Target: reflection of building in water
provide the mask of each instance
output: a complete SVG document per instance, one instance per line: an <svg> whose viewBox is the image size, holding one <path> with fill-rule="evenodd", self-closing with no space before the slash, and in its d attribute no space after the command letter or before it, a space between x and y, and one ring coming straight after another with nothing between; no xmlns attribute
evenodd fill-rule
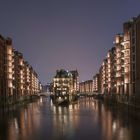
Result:
<svg viewBox="0 0 140 140"><path fill-rule="evenodd" d="M106 140L110 140L114 139L121 140L128 140L133 138L131 138L132 136L131 131L126 128L125 123L127 123L124 116L122 119L121 117L116 115L118 114L112 110L108 109L105 105L98 102L95 105L96 112L98 112L98 116L97 117L100 121L102 130L103 138ZM115 113L116 117L114 115Z"/></svg>
<svg viewBox="0 0 140 140"><path fill-rule="evenodd" d="M28 108L23 108L17 113L19 114L14 114L16 113L15 111L13 116L17 116L12 118L11 123L9 126L8 139L10 140L14 140L18 139L22 140L29 139L30 135L31 137L33 133L36 129L37 130L39 131L40 125L40 120L39 115L36 115L37 112L39 112L39 108L38 104L35 103L28 105Z"/></svg>
<svg viewBox="0 0 140 140"><path fill-rule="evenodd" d="M0 121L0 134L4 133L6 135L1 139L9 140L25 140L47 138L50 140L69 139L87 139L83 136L93 136L91 139L95 139L94 138L94 134L104 140L129 140L135 138L135 134L139 131L136 127L134 130L135 125L131 124L126 123L127 117L118 115L116 111L115 114L113 108L111 111L103 104L98 102L98 101L91 98L81 98L78 104L72 105L68 107L58 107L50 105L49 101L45 106L46 97L43 101L41 98L40 102L33 103L24 108L19 108L15 111L13 111L7 115L6 114L6 119L4 118L5 123ZM0 140L2 136L0 135ZM139 125L137 125L139 129Z"/></svg>
<svg viewBox="0 0 140 140"><path fill-rule="evenodd" d="M78 116L79 112L78 113L79 109L79 105L77 104L73 105L69 105L69 107L64 107L58 106L60 107L52 106L53 108L54 117L53 118L53 133L54 139L60 138L62 136L64 138L71 138L75 135L75 131L78 125L79 121L79 114Z"/></svg>
<svg viewBox="0 0 140 140"><path fill-rule="evenodd" d="M89 97L85 98L81 98L80 101L80 107L82 108L86 108L91 110L95 110L94 106L95 108L94 104L96 103L93 97Z"/></svg>

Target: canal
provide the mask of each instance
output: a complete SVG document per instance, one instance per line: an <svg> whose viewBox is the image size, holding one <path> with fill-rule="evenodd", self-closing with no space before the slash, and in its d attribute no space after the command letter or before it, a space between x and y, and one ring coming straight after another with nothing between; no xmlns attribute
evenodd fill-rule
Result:
<svg viewBox="0 0 140 140"><path fill-rule="evenodd" d="M57 107L53 105L49 98L42 97L36 101L23 105L19 105L8 110L0 110L0 140L138 140L140 135L140 121L128 115L128 111L121 111L113 107L108 107L101 102L97 101L92 98L81 98L77 104L71 105L68 107Z"/></svg>

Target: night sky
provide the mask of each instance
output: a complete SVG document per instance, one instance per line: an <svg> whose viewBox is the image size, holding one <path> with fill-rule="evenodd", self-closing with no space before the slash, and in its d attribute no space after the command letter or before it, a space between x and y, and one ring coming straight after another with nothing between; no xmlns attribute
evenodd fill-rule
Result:
<svg viewBox="0 0 140 140"><path fill-rule="evenodd" d="M24 57L33 67L38 74L40 81L44 84L51 81L57 69L61 69L62 68L70 70L78 69L80 76L80 81L85 80L91 79L98 71L100 66L108 51L113 45L114 38L116 33L122 33L122 27L123 23L140 14L140 0L83 0L25 0L0 0L0 34L5 37L10 36L13 40L13 45L15 49L23 53Z"/></svg>

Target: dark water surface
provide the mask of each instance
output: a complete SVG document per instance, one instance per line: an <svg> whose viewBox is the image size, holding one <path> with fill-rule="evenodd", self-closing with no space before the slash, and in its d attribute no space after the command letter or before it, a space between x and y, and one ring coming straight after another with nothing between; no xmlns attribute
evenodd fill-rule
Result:
<svg viewBox="0 0 140 140"><path fill-rule="evenodd" d="M15 107L9 111L2 111L1 109L0 116L0 140L140 140L140 120L137 120L129 116L127 111L122 112L117 109L113 107L111 108L107 107L102 103L95 100L91 98L84 98L80 99L78 104L72 105L68 107L55 107L48 98L41 98L35 102L22 106Z"/></svg>

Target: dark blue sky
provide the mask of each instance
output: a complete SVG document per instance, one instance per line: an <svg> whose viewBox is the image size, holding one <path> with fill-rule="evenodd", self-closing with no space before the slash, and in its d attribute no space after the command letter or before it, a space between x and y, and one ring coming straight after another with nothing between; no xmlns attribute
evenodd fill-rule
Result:
<svg viewBox="0 0 140 140"><path fill-rule="evenodd" d="M6 37L8 36L13 38L14 48L23 53L24 57L33 67L37 72L42 83L50 82L55 73L56 69L62 68L71 70L76 69L79 71L80 77L80 81L84 80L91 79L93 75L97 73L102 61L105 57L109 49L113 46L113 42L115 34L122 32L122 27L123 23L140 14L140 0L97 0L55 0L57 1L49 0L29 0L25 2L25 0L1 0L0 5L0 34Z"/></svg>

